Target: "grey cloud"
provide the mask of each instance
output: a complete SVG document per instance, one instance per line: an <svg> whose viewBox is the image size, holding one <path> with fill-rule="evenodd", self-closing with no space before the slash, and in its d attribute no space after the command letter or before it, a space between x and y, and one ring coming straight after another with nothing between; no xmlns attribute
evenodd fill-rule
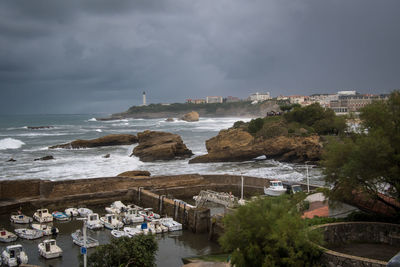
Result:
<svg viewBox="0 0 400 267"><path fill-rule="evenodd" d="M65 113L88 112L118 112L141 102L141 92L146 89L149 102L173 102L210 95L230 95L245 97L255 91L270 91L273 95L284 94L305 94L333 92L343 89L355 89L365 93L386 92L399 86L400 54L398 50L400 39L398 28L400 18L397 13L400 3L396 0L381 2L370 0L336 0L328 1L310 0L292 1L286 0L222 1L148 0L125 1L93 0L49 1L41 0L31 1L7 0L0 3L0 112L21 112L21 107L16 103L24 103L23 112L61 112Z"/></svg>

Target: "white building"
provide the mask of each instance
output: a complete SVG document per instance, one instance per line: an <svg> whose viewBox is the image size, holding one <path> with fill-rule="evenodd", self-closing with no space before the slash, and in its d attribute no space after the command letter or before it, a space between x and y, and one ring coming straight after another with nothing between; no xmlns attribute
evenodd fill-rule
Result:
<svg viewBox="0 0 400 267"><path fill-rule="evenodd" d="M356 91L338 91L338 93L336 93L340 96L345 95L356 95Z"/></svg>
<svg viewBox="0 0 400 267"><path fill-rule="evenodd" d="M222 96L207 96L206 99L206 103L223 103L223 99Z"/></svg>
<svg viewBox="0 0 400 267"><path fill-rule="evenodd" d="M269 92L265 93L261 93L257 92L252 94L249 96L250 101L261 101L259 102L271 99L270 93Z"/></svg>

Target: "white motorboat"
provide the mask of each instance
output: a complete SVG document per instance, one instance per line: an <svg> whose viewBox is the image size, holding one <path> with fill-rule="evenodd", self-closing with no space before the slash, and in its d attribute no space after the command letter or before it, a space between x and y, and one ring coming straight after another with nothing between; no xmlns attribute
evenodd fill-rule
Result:
<svg viewBox="0 0 400 267"><path fill-rule="evenodd" d="M5 250L1 253L3 265L4 264L8 266L18 266L21 264L27 264L28 262L28 257L26 253L24 251L22 245L18 244L15 245L7 246Z"/></svg>
<svg viewBox="0 0 400 267"><path fill-rule="evenodd" d="M2 242L7 243L12 242L17 240L17 235L16 235L13 233L4 229L3 229L1 230L0 231L0 242Z"/></svg>
<svg viewBox="0 0 400 267"><path fill-rule="evenodd" d="M61 257L63 252L61 248L56 244L56 240L52 239L48 239L50 240L45 240L38 245L39 253L41 256L47 259Z"/></svg>
<svg viewBox="0 0 400 267"><path fill-rule="evenodd" d="M151 233L151 232L148 227L148 223L147 222L143 222L141 225L137 225L136 227L137 229L142 231L142 233L146 235L150 233Z"/></svg>
<svg viewBox="0 0 400 267"><path fill-rule="evenodd" d="M89 215L88 215L86 223L87 228L93 230L102 229L104 226L102 222L100 221L99 216L97 213L93 213Z"/></svg>
<svg viewBox="0 0 400 267"><path fill-rule="evenodd" d="M127 210L127 206L120 201L114 201L110 206L105 208L106 212L110 214L119 214Z"/></svg>
<svg viewBox="0 0 400 267"><path fill-rule="evenodd" d="M18 214L11 214L10 219L11 222L21 224L27 224L32 222L33 220L33 218L25 215L21 213L16 213Z"/></svg>
<svg viewBox="0 0 400 267"><path fill-rule="evenodd" d="M270 196L279 196L285 193L286 191L286 190L283 186L282 182L281 181L273 180L275 181L270 181L270 185L269 187L265 187L264 185L264 194Z"/></svg>
<svg viewBox="0 0 400 267"><path fill-rule="evenodd" d="M87 235L86 238L86 246L84 243L84 237L82 231L78 229L73 233L71 235L72 238L74 243L79 246L81 247L85 246L86 248L90 248L98 246L99 244L98 240L95 239Z"/></svg>
<svg viewBox="0 0 400 267"><path fill-rule="evenodd" d="M139 214L139 209L135 208L129 208L124 214L123 222L126 224L136 223L140 223L144 221L144 217L143 216Z"/></svg>
<svg viewBox="0 0 400 267"><path fill-rule="evenodd" d="M165 218L161 218L160 220L161 224L167 227L169 231L177 231L182 230L182 224L173 220L171 217L167 217Z"/></svg>
<svg viewBox="0 0 400 267"><path fill-rule="evenodd" d="M20 237L26 239L32 240L33 239L37 239L43 237L44 234L43 231L34 229L22 228L18 229L15 229L16 234Z"/></svg>
<svg viewBox="0 0 400 267"><path fill-rule="evenodd" d="M53 220L53 216L49 213L48 209L39 209L34 213L33 218L36 220L40 223L52 222Z"/></svg>
<svg viewBox="0 0 400 267"><path fill-rule="evenodd" d="M53 226L45 224L32 224L31 227L36 230L42 231L43 233L43 235L47 236L51 235L55 235L59 233L59 229Z"/></svg>
<svg viewBox="0 0 400 267"><path fill-rule="evenodd" d="M57 211L53 211L55 212L52 212L53 219L54 218L57 220L61 221L65 221L70 219L69 215L63 212Z"/></svg>
<svg viewBox="0 0 400 267"><path fill-rule="evenodd" d="M106 215L100 218L100 220L103 224L105 228L112 230L116 229L121 228L124 226L123 222L119 220L115 214L106 214Z"/></svg>
<svg viewBox="0 0 400 267"><path fill-rule="evenodd" d="M146 221L152 221L154 219L159 219L160 217L160 215L153 212L152 208L146 208L140 211L139 212L140 215L143 216Z"/></svg>
<svg viewBox="0 0 400 267"><path fill-rule="evenodd" d="M124 237L130 237L130 236L127 232L120 230L112 230L111 233L111 235L117 238Z"/></svg>
<svg viewBox="0 0 400 267"><path fill-rule="evenodd" d="M143 234L143 233L142 229L139 229L135 227L124 227L124 229L123 229L125 233L126 233L131 237L135 236L136 235Z"/></svg>
<svg viewBox="0 0 400 267"><path fill-rule="evenodd" d="M164 226L161 222L160 219L154 219L151 223L155 225L157 234L159 232L157 232L158 230L156 229L160 229L161 233L169 232L168 231L168 227Z"/></svg>
<svg viewBox="0 0 400 267"><path fill-rule="evenodd" d="M88 215L93 213L94 212L90 209L86 208L80 208L79 207L78 212L81 217L87 217Z"/></svg>
<svg viewBox="0 0 400 267"><path fill-rule="evenodd" d="M71 217L75 217L79 215L78 209L76 208L66 208L64 212Z"/></svg>

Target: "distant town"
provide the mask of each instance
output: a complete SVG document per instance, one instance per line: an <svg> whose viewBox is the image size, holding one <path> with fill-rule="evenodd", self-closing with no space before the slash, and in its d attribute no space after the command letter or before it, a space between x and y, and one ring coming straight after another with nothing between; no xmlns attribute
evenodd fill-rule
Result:
<svg viewBox="0 0 400 267"><path fill-rule="evenodd" d="M256 92L251 94L248 98L242 99L232 96L225 97L219 96L208 96L204 99L187 99L186 103L196 104L215 103L224 103L246 101L251 101L252 104L256 104L267 100L286 101L291 104L298 104L302 106L306 106L314 103L318 103L323 107L333 109L336 114L346 114L359 111L363 107L371 103L375 100L385 100L390 96L387 94L361 94L355 91L339 91L335 94L314 94L309 96L299 95L292 95L286 96L280 95L274 98L270 94L269 92L263 93Z"/></svg>

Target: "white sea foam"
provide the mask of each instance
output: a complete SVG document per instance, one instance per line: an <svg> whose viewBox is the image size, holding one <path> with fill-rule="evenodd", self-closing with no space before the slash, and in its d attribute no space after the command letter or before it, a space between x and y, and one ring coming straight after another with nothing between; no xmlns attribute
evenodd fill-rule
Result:
<svg viewBox="0 0 400 267"><path fill-rule="evenodd" d="M25 143L17 139L11 138L5 138L0 140L0 150L13 149L17 149L21 147L23 145L25 145Z"/></svg>
<svg viewBox="0 0 400 267"><path fill-rule="evenodd" d="M92 121L97 121L97 119L96 118L92 118L87 121L94 122Z"/></svg>
<svg viewBox="0 0 400 267"><path fill-rule="evenodd" d="M101 129L97 129L94 131L98 132L102 132L102 130Z"/></svg>

